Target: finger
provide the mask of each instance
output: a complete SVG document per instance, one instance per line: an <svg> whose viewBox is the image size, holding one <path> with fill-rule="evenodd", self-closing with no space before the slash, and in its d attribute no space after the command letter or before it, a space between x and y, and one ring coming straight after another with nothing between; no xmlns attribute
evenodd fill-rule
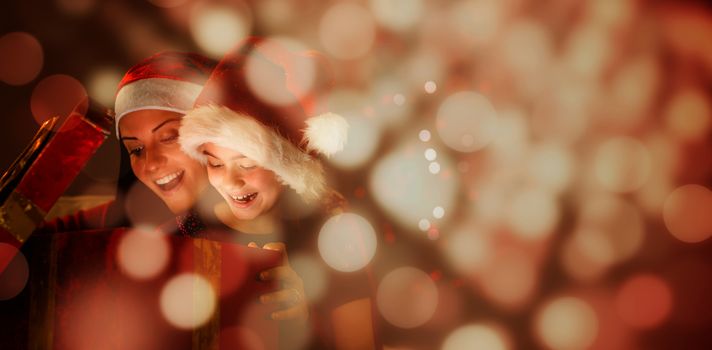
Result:
<svg viewBox="0 0 712 350"><path fill-rule="evenodd" d="M296 319L304 321L308 319L309 315L308 308L303 304L291 307L284 310L279 310L271 313L271 319L281 321L287 320L291 320Z"/></svg>
<svg viewBox="0 0 712 350"><path fill-rule="evenodd" d="M264 245L263 248L266 249L280 252L283 256L283 261L284 265L289 265L289 263L285 244L281 242L271 242Z"/></svg>
<svg viewBox="0 0 712 350"><path fill-rule="evenodd" d="M266 270L262 271L259 276L262 281L266 281L279 280L288 283L296 283L301 282L301 280L294 270L290 267L286 266L279 266Z"/></svg>
<svg viewBox="0 0 712 350"><path fill-rule="evenodd" d="M258 248L258 246L255 242L251 242L246 246L253 248Z"/></svg>
<svg viewBox="0 0 712 350"><path fill-rule="evenodd" d="M261 295L259 300L264 304L275 304L279 303L287 305L295 305L302 302L303 298L301 293L297 289L293 288L289 288L270 293Z"/></svg>

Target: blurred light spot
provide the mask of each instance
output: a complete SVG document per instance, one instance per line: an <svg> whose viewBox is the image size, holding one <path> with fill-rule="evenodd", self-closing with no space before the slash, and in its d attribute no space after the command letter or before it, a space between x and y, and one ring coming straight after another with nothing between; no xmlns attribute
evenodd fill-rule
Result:
<svg viewBox="0 0 712 350"><path fill-rule="evenodd" d="M572 297L560 297L545 304L539 311L536 316L534 328L536 334L545 345L553 350L576 349L586 348L591 345L597 336L599 326L596 313L590 305L580 299Z"/></svg>
<svg viewBox="0 0 712 350"><path fill-rule="evenodd" d="M429 172L432 174L438 174L440 171L440 164L437 162L431 162L428 167Z"/></svg>
<svg viewBox="0 0 712 350"><path fill-rule="evenodd" d="M448 147L461 152L472 152L481 149L491 142L496 135L497 129L497 114L490 102L483 96L477 93L465 91L456 93L448 97L440 106L437 113L437 130L442 140Z"/></svg>
<svg viewBox="0 0 712 350"><path fill-rule="evenodd" d="M611 42L602 29L591 25L587 25L578 28L572 31L569 36L564 55L565 64L575 73L582 77L591 79L599 76L604 68L607 64L612 54Z"/></svg>
<svg viewBox="0 0 712 350"><path fill-rule="evenodd" d="M438 206L433 209L433 217L437 218L438 219L442 218L444 216L445 212L444 208Z"/></svg>
<svg viewBox="0 0 712 350"><path fill-rule="evenodd" d="M679 187L669 194L665 202L663 209L663 218L667 229L674 237L681 241L689 243L694 243L701 242L709 238L712 234L712 220L710 220L710 213L712 213L712 192L708 189L702 186L694 184L690 184Z"/></svg>
<svg viewBox="0 0 712 350"><path fill-rule="evenodd" d="M630 0L597 0L586 2L586 8L587 12L591 17L596 22L606 26L610 26L623 24L629 21L634 13L635 7L635 2Z"/></svg>
<svg viewBox="0 0 712 350"><path fill-rule="evenodd" d="M250 30L251 24L245 14L233 7L213 5L196 6L191 14L190 21L190 30L193 38L198 46L209 55L216 58L220 58L247 36Z"/></svg>
<svg viewBox="0 0 712 350"><path fill-rule="evenodd" d="M160 297L160 308L163 315L170 324L181 329L191 329L198 328L210 319L214 312L217 302L215 292L210 284L203 276L186 273L178 275L167 282L162 289Z"/></svg>
<svg viewBox="0 0 712 350"><path fill-rule="evenodd" d="M362 57L369 52L374 41L376 28L375 23L370 13L361 6L355 3L343 2L331 6L326 12L321 19L319 27L319 33L320 39L327 52L339 59L354 59Z"/></svg>
<svg viewBox="0 0 712 350"><path fill-rule="evenodd" d="M613 125L617 125L627 128L632 128L641 124L650 114L647 110L657 96L660 80L660 69L655 57L649 56L642 57L629 60L620 70L613 80L611 90L613 95L609 105L614 109L609 113L611 117L606 120L606 124Z"/></svg>
<svg viewBox="0 0 712 350"><path fill-rule="evenodd" d="M712 108L709 101L704 93L698 89L687 89L678 92L673 95L666 108L664 114L665 122L668 130L677 138L681 140L688 141L700 140L708 136L710 127L712 123L711 118L711 112Z"/></svg>
<svg viewBox="0 0 712 350"><path fill-rule="evenodd" d="M402 79L408 83L412 88L421 88L422 81L426 81L425 86L427 92L428 85L438 89L434 81L441 81L446 71L441 53L436 50L421 49L421 50L411 54L406 57L407 60L403 66ZM432 81L432 86L427 83Z"/></svg>
<svg viewBox="0 0 712 350"><path fill-rule="evenodd" d="M419 220L430 217L435 206L441 206L446 211L451 211L455 203L455 199L459 185L459 177L453 176L434 176L428 171L427 161L423 157L423 153L427 147L425 144L409 139L408 134L403 132L404 143L393 151L380 158L374 166L369 177L369 190L378 205L391 217L403 226L413 230L417 230ZM440 163L446 169L450 169L454 166L447 153L443 153L438 158Z"/></svg>
<svg viewBox="0 0 712 350"><path fill-rule="evenodd" d="M550 144L540 144L533 147L530 154L527 158L530 177L534 179L539 184L556 193L560 193L568 188L574 176L574 166L575 160L574 156L568 149L556 144L548 143Z"/></svg>
<svg viewBox="0 0 712 350"><path fill-rule="evenodd" d="M71 15L79 16L86 15L94 8L96 4L96 0L56 0L57 5L60 10L66 14Z"/></svg>
<svg viewBox="0 0 712 350"><path fill-rule="evenodd" d="M31 110L36 121L39 124L52 117L56 116L65 117L69 115L77 105L81 101L87 96L87 92L84 87L79 81L72 77L67 75L51 75L41 80L34 88L31 98Z"/></svg>
<svg viewBox="0 0 712 350"><path fill-rule="evenodd" d="M361 216L351 213L346 213L334 216L328 219L319 232L318 243L319 252L326 263L333 268L339 271L346 272L350 272L358 270L368 265L375 254L377 246L376 234L373 228L369 222Z"/></svg>
<svg viewBox="0 0 712 350"><path fill-rule="evenodd" d="M0 80L10 85L21 85L26 84L35 79L40 72L43 66L43 48L37 39L33 36L27 33L21 32L14 32L3 35L0 39Z"/></svg>
<svg viewBox="0 0 712 350"><path fill-rule="evenodd" d="M508 25L508 31L503 40L504 50L504 60L511 68L516 75L521 79L525 79L535 77L539 74L545 74L550 62L552 53L552 40L551 35L547 30L545 26L531 20L523 20ZM539 80L534 84L540 84Z"/></svg>
<svg viewBox="0 0 712 350"><path fill-rule="evenodd" d="M509 223L514 233L521 237L528 239L540 239L548 236L552 233L558 222L560 217L560 210L553 194L540 188L534 188L521 190L514 197L511 202L509 212Z"/></svg>
<svg viewBox="0 0 712 350"><path fill-rule="evenodd" d="M300 5L290 0L263 0L253 4L256 18L256 22L265 28L265 33L276 33L285 32L286 29L291 29L294 24L292 22L298 14L297 7Z"/></svg>
<svg viewBox="0 0 712 350"><path fill-rule="evenodd" d="M22 292L29 278L29 266L24 254L12 245L5 243L0 243L0 275L0 301L7 300L13 298Z"/></svg>
<svg viewBox="0 0 712 350"><path fill-rule="evenodd" d="M524 306L531 300L537 286L537 280L538 276L535 263L529 255L522 251L513 249L504 250L500 248L489 262L489 265L482 271L481 282L482 291L485 297L496 304L508 310L517 310Z"/></svg>
<svg viewBox="0 0 712 350"><path fill-rule="evenodd" d="M482 324L469 324L457 328L447 336L442 346L442 350L482 349L493 350L508 350L512 348L510 336L499 327L494 327L490 325Z"/></svg>
<svg viewBox="0 0 712 350"><path fill-rule="evenodd" d="M419 139L424 142L426 142L430 140L431 136L430 132L427 130L421 130L419 133Z"/></svg>
<svg viewBox="0 0 712 350"><path fill-rule="evenodd" d="M393 102L398 106L402 106L405 102L405 96L401 94L395 94L393 98Z"/></svg>
<svg viewBox="0 0 712 350"><path fill-rule="evenodd" d="M180 6L186 3L189 0L147 0L150 2L154 5L158 7L165 8L171 8Z"/></svg>
<svg viewBox="0 0 712 350"><path fill-rule="evenodd" d="M432 226L428 229L427 234L428 238L431 240L436 240L440 237L440 233L438 229L436 227Z"/></svg>
<svg viewBox="0 0 712 350"><path fill-rule="evenodd" d="M581 139L586 133L590 127L592 110L596 107L593 100L595 96L599 96L601 93L594 84L581 79L577 79L570 73L560 78L561 81L556 81L552 91L541 98L537 97L537 101L530 124L534 136L539 139L560 141L567 144L573 143Z"/></svg>
<svg viewBox="0 0 712 350"><path fill-rule="evenodd" d="M485 44L492 40L497 32L504 13L503 5L498 0L464 0L456 3L449 9L449 23L453 26L454 34L453 39L462 44L464 44L464 48L469 49L477 45Z"/></svg>
<svg viewBox="0 0 712 350"><path fill-rule="evenodd" d="M420 326L430 320L436 310L438 302L438 290L429 275L418 269L411 267L402 267L389 272L380 282L377 292L377 303L379 311L388 322L395 326L402 328L412 328Z"/></svg>
<svg viewBox="0 0 712 350"><path fill-rule="evenodd" d="M437 90L437 86L435 82L431 81L427 81L424 86L426 93L431 94L435 93Z"/></svg>
<svg viewBox="0 0 712 350"><path fill-rule="evenodd" d="M311 255L303 254L293 255L289 257L290 265L297 273L302 280L308 301L313 302L319 301L327 290L329 284L327 272L323 264Z"/></svg>
<svg viewBox="0 0 712 350"><path fill-rule="evenodd" d="M470 226L461 226L447 234L444 238L442 248L443 254L451 266L459 273L465 275L471 275L473 272L481 270L490 260L493 251L490 237L478 227Z"/></svg>
<svg viewBox="0 0 712 350"><path fill-rule="evenodd" d="M92 72L91 76L90 76L88 85L89 95L100 103L105 106L113 106L117 87L122 78L122 72L114 68L102 68Z"/></svg>
<svg viewBox="0 0 712 350"><path fill-rule="evenodd" d="M422 231L426 231L431 227L431 223L426 219L421 219L418 223L418 228Z"/></svg>
<svg viewBox="0 0 712 350"><path fill-rule="evenodd" d="M296 103L298 99L309 93L313 86L316 78L316 68L313 60L299 55L307 51L307 47L296 40L284 37L271 37L261 42L249 55L245 64L246 78L249 88L261 99L266 102L278 105L288 105ZM274 63L279 64L284 71L275 69Z"/></svg>
<svg viewBox="0 0 712 350"><path fill-rule="evenodd" d="M434 149L430 148L428 148L424 153L425 158L429 161L434 161L437 157L437 153Z"/></svg>
<svg viewBox="0 0 712 350"><path fill-rule="evenodd" d="M419 21L423 15L424 7L422 0L369 0L370 7L380 25L387 28L398 31L404 31L409 29Z"/></svg>
<svg viewBox="0 0 712 350"><path fill-rule="evenodd" d="M648 274L640 274L632 277L626 280L619 290L616 299L616 306L618 313L624 322L638 329L650 329L660 325L663 321L667 319L672 310L673 297L670 288L666 282L659 277Z"/></svg>
<svg viewBox="0 0 712 350"><path fill-rule="evenodd" d="M606 141L600 145L595 155L594 164L594 171L595 177L599 184L609 191L623 193L638 190L648 179L650 175L652 163L650 154L646 147L640 142L632 138L624 137L620 137Z"/></svg>
<svg viewBox="0 0 712 350"><path fill-rule="evenodd" d="M381 130L378 123L370 118L366 118L353 112L349 112L341 114L349 124L348 133L348 140L343 150L328 158L329 162L342 169L354 169L362 166L372 158L380 142Z"/></svg>
<svg viewBox="0 0 712 350"><path fill-rule="evenodd" d="M160 274L166 267L169 261L170 255L170 247L165 236L160 232L148 229L136 228L125 234L121 239L118 245L117 252L117 262L122 271L127 275L138 280L145 280L153 278Z"/></svg>
<svg viewBox="0 0 712 350"><path fill-rule="evenodd" d="M594 281L601 277L607 270L610 265L614 263L617 258L611 243L605 234L599 232L591 229L581 229L572 234L565 242L561 251L561 259L564 269L570 276L579 281L586 282Z"/></svg>
<svg viewBox="0 0 712 350"><path fill-rule="evenodd" d="M590 195L580 208L579 219L579 226L589 234L600 234L612 249L614 254L614 262L621 262L632 257L640 249L644 239L645 232L644 219L638 207L621 198L611 195Z"/></svg>

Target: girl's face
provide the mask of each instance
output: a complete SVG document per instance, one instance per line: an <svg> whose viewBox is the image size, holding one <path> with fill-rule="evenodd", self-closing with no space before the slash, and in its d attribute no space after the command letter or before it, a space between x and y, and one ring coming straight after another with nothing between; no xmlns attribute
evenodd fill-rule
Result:
<svg viewBox="0 0 712 350"><path fill-rule="evenodd" d="M203 190L207 185L207 176L204 166L198 161L191 158L181 150L178 140L178 132L182 115L174 112L157 110L140 110L128 114L119 120L119 128L122 142L130 155L131 166L136 177L162 199L173 213L181 213L191 208L196 202Z"/></svg>
<svg viewBox="0 0 712 350"><path fill-rule="evenodd" d="M240 153L231 149L218 146L212 143L206 143L200 148L207 158L207 170L209 181L227 202L234 216L239 220L251 220L269 212L274 206L283 190L283 186L272 171L260 167L252 160L247 158Z"/></svg>

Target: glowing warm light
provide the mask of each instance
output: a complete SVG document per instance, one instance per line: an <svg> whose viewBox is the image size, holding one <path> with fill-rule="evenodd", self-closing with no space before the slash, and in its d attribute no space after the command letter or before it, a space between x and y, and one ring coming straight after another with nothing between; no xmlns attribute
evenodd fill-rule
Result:
<svg viewBox="0 0 712 350"><path fill-rule="evenodd" d="M568 144L576 142L586 135L591 123L591 112L593 108L594 98L599 92L596 86L569 74L559 78L551 92L538 102L532 114L531 128L533 134L542 139L560 141Z"/></svg>
<svg viewBox="0 0 712 350"><path fill-rule="evenodd" d="M405 102L406 100L404 95L400 94L395 94L393 98L393 101L395 105L402 106Z"/></svg>
<svg viewBox="0 0 712 350"><path fill-rule="evenodd" d="M630 19L634 13L635 2L630 0L598 0L586 2L585 6L587 11L593 20L603 25L615 25L622 24Z"/></svg>
<svg viewBox="0 0 712 350"><path fill-rule="evenodd" d="M437 174L439 173L441 168L439 163L437 162L431 162L428 167L429 172L432 174Z"/></svg>
<svg viewBox="0 0 712 350"><path fill-rule="evenodd" d="M579 225L591 233L601 234L611 248L614 254L614 262L620 262L630 258L639 251L643 242L645 233L644 226L644 220L639 208L625 200L616 196L606 195L591 196L581 205L579 217Z"/></svg>
<svg viewBox="0 0 712 350"><path fill-rule="evenodd" d="M437 86L435 82L431 81L427 81L424 86L424 91L425 89L426 93L431 94L435 93L437 90Z"/></svg>
<svg viewBox="0 0 712 350"><path fill-rule="evenodd" d="M92 73L87 84L90 96L105 106L113 106L116 93L116 89L122 77L122 72L114 68L103 68L97 70Z"/></svg>
<svg viewBox="0 0 712 350"><path fill-rule="evenodd" d="M544 186L555 193L559 193L565 190L569 185L574 177L575 159L574 155L566 148L560 145L550 143L548 144L541 144L535 146L528 157L528 174L538 183Z"/></svg>
<svg viewBox="0 0 712 350"><path fill-rule="evenodd" d="M421 219L418 223L418 228L422 231L427 231L431 226L431 224L429 220L425 219Z"/></svg>
<svg viewBox="0 0 712 350"><path fill-rule="evenodd" d="M351 213L346 213L334 216L328 219L319 232L318 243L318 248L322 258L329 266L339 271L346 272L350 272L358 270L369 264L375 254L377 246L376 234L373 228L369 222L361 216Z"/></svg>
<svg viewBox="0 0 712 350"><path fill-rule="evenodd" d="M596 338L598 333L598 319L596 313L590 305L582 300L574 297L561 297L547 303L537 313L534 326L535 333L546 346L554 350L573 349L579 349L586 348L591 345Z"/></svg>
<svg viewBox="0 0 712 350"><path fill-rule="evenodd" d="M508 310L516 310L522 307L528 303L533 295L537 284L538 272L537 274L536 265L530 256L521 251L512 249L504 251L500 250L489 262L491 263L482 271L481 284L481 288L485 297L501 307Z"/></svg>
<svg viewBox="0 0 712 350"><path fill-rule="evenodd" d="M497 129L497 113L487 98L475 92L466 91L456 93L448 97L439 108L437 114L437 130L442 140L448 147L461 152L474 152L488 145L496 135Z"/></svg>
<svg viewBox="0 0 712 350"><path fill-rule="evenodd" d="M170 247L168 241L162 233L145 229L137 228L125 234L121 239L118 245L117 252L117 262L123 273L137 280L145 280L153 278L160 274L166 267L169 261L170 255Z"/></svg>
<svg viewBox="0 0 712 350"><path fill-rule="evenodd" d="M690 89L680 91L673 95L666 108L664 114L665 121L667 129L677 138L682 140L689 141L700 140L707 136L712 125L712 106L704 93L698 89Z"/></svg>
<svg viewBox="0 0 712 350"><path fill-rule="evenodd" d="M403 83L399 77L392 75L385 75L375 81L371 90L371 104L373 107L373 118L384 126L391 127L403 126L414 113L413 103L407 103L407 98L402 92L407 90L407 85Z"/></svg>
<svg viewBox="0 0 712 350"><path fill-rule="evenodd" d="M380 312L387 321L393 325L402 328L412 328L420 326L430 320L435 312L438 302L438 291L435 284L428 274L418 269L411 267L401 267L390 272L381 280L377 292L377 305Z"/></svg>
<svg viewBox="0 0 712 350"><path fill-rule="evenodd" d="M553 231L560 218L560 210L556 200L552 193L546 191L538 188L520 190L514 197L511 202L508 214L509 218L508 222L514 233L524 238L531 239L540 239L549 236Z"/></svg>
<svg viewBox="0 0 712 350"><path fill-rule="evenodd" d="M494 350L508 350L512 348L511 343L510 336L499 327L478 323L476 324L470 324L459 327L449 334L442 345L441 350L481 349Z"/></svg>
<svg viewBox="0 0 712 350"><path fill-rule="evenodd" d="M481 270L489 261L493 252L491 238L486 232L482 232L481 228L466 226L461 226L444 236L443 243L441 246L445 257L451 266L457 271L462 274L469 275L473 272Z"/></svg>
<svg viewBox="0 0 712 350"><path fill-rule="evenodd" d="M612 49L609 40L602 29L591 25L589 25L573 30L569 36L564 55L564 58L569 69L581 76L587 78L591 78L598 77L608 62L612 53Z"/></svg>
<svg viewBox="0 0 712 350"><path fill-rule="evenodd" d="M426 81L425 86L427 93L427 88L431 86L437 88L435 81L442 81L446 71L445 64L441 55L438 51L423 49L407 56L407 60L403 66L402 80L405 80L412 88L420 88L424 81ZM433 83L428 85L428 82Z"/></svg>
<svg viewBox="0 0 712 350"><path fill-rule="evenodd" d="M35 37L27 33L21 32L14 32L3 35L0 39L0 81L12 85L21 85L26 84L35 79L41 70L43 65L43 50L41 45Z"/></svg>
<svg viewBox="0 0 712 350"><path fill-rule="evenodd" d="M311 302L315 302L321 299L326 291L329 284L327 272L323 264L319 262L316 258L311 255L305 254L291 255L289 259L291 267L295 270L303 282L306 297Z"/></svg>
<svg viewBox="0 0 712 350"><path fill-rule="evenodd" d="M577 231L566 240L561 251L561 261L566 272L572 277L580 281L587 282L595 281L605 273L609 266L613 264L617 258L612 244L605 234L591 229L582 229Z"/></svg>
<svg viewBox="0 0 712 350"><path fill-rule="evenodd" d="M659 277L649 274L640 274L632 277L626 280L619 290L616 299L616 308L622 320L631 326L640 329L650 329L658 326L666 320L672 311L673 305L673 297L672 292L668 284Z"/></svg>
<svg viewBox="0 0 712 350"><path fill-rule="evenodd" d="M650 113L647 110L657 96L660 82L660 68L654 57L650 56L643 57L634 59L624 65L615 77L612 83L612 104L614 109L610 114L612 116L605 121L610 125L619 125L625 128L630 128L640 125Z"/></svg>
<svg viewBox="0 0 712 350"><path fill-rule="evenodd" d="M373 18L369 12L361 6L355 3L347 2L341 2L330 7L326 12L321 19L319 27L319 33L320 39L327 52L339 59L354 59L362 57L369 52L373 44L375 36L375 23Z"/></svg>
<svg viewBox="0 0 712 350"><path fill-rule="evenodd" d="M422 0L369 0L370 7L380 25L393 30L400 31L404 31L409 29L419 21L423 15L424 9L424 5Z"/></svg>
<svg viewBox="0 0 712 350"><path fill-rule="evenodd" d="M594 161L594 175L599 184L609 191L616 192L631 192L639 189L649 178L651 171L652 161L650 153L642 143L634 139L625 137L620 137L606 141L600 145L596 153Z"/></svg>
<svg viewBox="0 0 712 350"><path fill-rule="evenodd" d="M428 148L424 153L425 158L429 161L434 161L437 157L437 153L434 149L430 148Z"/></svg>
<svg viewBox="0 0 712 350"><path fill-rule="evenodd" d="M234 7L220 6L197 6L191 15L190 22L190 28L192 36L199 47L209 55L217 58L221 57L247 36L250 30L251 23L242 11L237 11Z"/></svg>
<svg viewBox="0 0 712 350"><path fill-rule="evenodd" d="M199 275L186 273L177 276L168 281L161 291L160 300L160 308L163 315L168 322L174 326L181 329L193 329L202 325L210 319L214 312L217 304L216 294L209 282L203 277Z"/></svg>
<svg viewBox="0 0 712 350"><path fill-rule="evenodd" d="M51 75L41 80L35 87L31 97L30 106L35 120L40 124L49 118L56 116L64 117L68 116L77 105L81 101L87 96L87 92L82 84L77 80L69 75Z"/></svg>
<svg viewBox="0 0 712 350"><path fill-rule="evenodd" d="M485 44L492 40L497 32L504 13L504 9L501 3L495 0L466 0L457 2L450 8L449 15L449 22L453 26L455 38L468 48L478 45Z"/></svg>
<svg viewBox="0 0 712 350"><path fill-rule="evenodd" d="M338 167L344 169L354 169L362 166L372 158L380 142L381 130L378 123L373 119L364 117L353 112L349 112L340 114L346 119L349 125L347 133L348 140L343 150L328 158L329 162Z"/></svg>
<svg viewBox="0 0 712 350"><path fill-rule="evenodd" d="M501 113L497 123L497 137L492 140L491 144L487 147L487 152L492 152L494 160L499 165L507 167L511 164L520 164L524 158L525 152L529 147L528 137L529 129L527 122L527 118L522 110L516 109L504 109Z"/></svg>
<svg viewBox="0 0 712 350"><path fill-rule="evenodd" d="M445 213L445 209L439 206L438 206L433 209L433 217L439 219L443 217Z"/></svg>
<svg viewBox="0 0 712 350"><path fill-rule="evenodd" d="M504 60L510 66L514 73L524 78L528 78L535 77L539 74L545 73L551 59L553 45L551 35L545 26L539 23L530 20L528 21L520 21L508 26L508 31L503 41L504 47Z"/></svg>
<svg viewBox="0 0 712 350"><path fill-rule="evenodd" d="M307 51L307 47L296 40L284 37L272 37L261 42L255 50L250 53L245 64L246 77L249 88L262 100L277 105L288 105L296 103L311 90L316 78L316 68L313 60L304 57L300 54ZM274 69L274 64L280 65L283 71Z"/></svg>
<svg viewBox="0 0 712 350"><path fill-rule="evenodd" d="M254 6L254 12L256 17L256 21L266 28L265 32L270 33L285 32L285 28L293 28L290 26L295 24L291 21L296 17L298 4L291 1L277 0L263 0L250 5Z"/></svg>
<svg viewBox="0 0 712 350"><path fill-rule="evenodd" d="M666 227L672 236L683 242L692 243L701 242L709 238L712 234L712 220L710 220L710 213L712 213L712 192L704 186L692 184L679 187L669 194L665 202L663 209L663 217Z"/></svg>
<svg viewBox="0 0 712 350"><path fill-rule="evenodd" d="M171 8L180 6L186 3L189 0L147 0L156 6L164 8Z"/></svg>
<svg viewBox="0 0 712 350"><path fill-rule="evenodd" d="M18 295L24 288L29 278L29 266L24 254L12 245L5 243L0 243L0 268L3 268L0 273L0 301L11 299Z"/></svg>
<svg viewBox="0 0 712 350"><path fill-rule="evenodd" d="M404 133L403 138L405 142L390 153L380 158L374 166L369 178L369 190L377 203L390 216L403 226L415 230L419 229L418 224L421 219L430 217L435 206L441 206L446 212L450 212L455 204L455 199L459 185L460 177L433 175L428 169L428 162L423 156L427 144L413 140L412 136ZM447 153L443 153L438 156L438 162L443 169L453 169L453 163Z"/></svg>
<svg viewBox="0 0 712 350"><path fill-rule="evenodd" d="M421 130L419 133L419 139L424 142L426 142L430 140L431 136L430 131L426 130Z"/></svg>
<svg viewBox="0 0 712 350"><path fill-rule="evenodd" d="M93 10L96 4L96 0L56 0L57 5L60 10L69 15L79 16L88 14L92 10Z"/></svg>

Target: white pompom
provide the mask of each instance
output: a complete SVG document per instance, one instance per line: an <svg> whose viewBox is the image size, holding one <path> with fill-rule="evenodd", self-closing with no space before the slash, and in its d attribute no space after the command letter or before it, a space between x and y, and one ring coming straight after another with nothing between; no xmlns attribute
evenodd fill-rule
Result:
<svg viewBox="0 0 712 350"><path fill-rule="evenodd" d="M314 151L325 155L330 156L342 150L347 141L348 128L348 124L343 117L334 113L327 113L312 117L306 120L307 127L304 133L304 138L307 143L307 150Z"/></svg>

